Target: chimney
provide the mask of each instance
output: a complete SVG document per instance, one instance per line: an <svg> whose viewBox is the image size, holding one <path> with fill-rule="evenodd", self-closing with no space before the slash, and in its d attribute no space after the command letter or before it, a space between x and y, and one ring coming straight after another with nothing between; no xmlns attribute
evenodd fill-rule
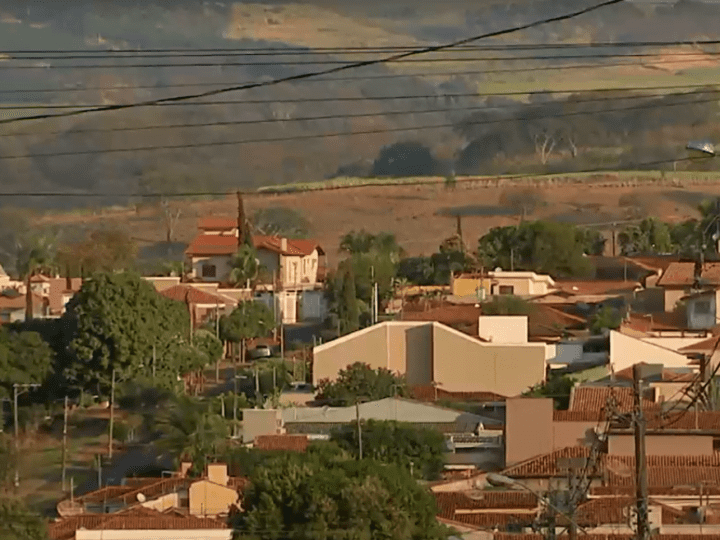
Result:
<svg viewBox="0 0 720 540"><path fill-rule="evenodd" d="M207 479L211 482L224 486L227 486L228 480L227 465L223 463L216 463L207 465Z"/></svg>
<svg viewBox="0 0 720 540"><path fill-rule="evenodd" d="M287 238L283 237L281 239L281 249L283 253L287 251Z"/></svg>
<svg viewBox="0 0 720 540"><path fill-rule="evenodd" d="M68 272L66 275L65 282L65 288L67 291L71 291L72 289L72 280Z"/></svg>

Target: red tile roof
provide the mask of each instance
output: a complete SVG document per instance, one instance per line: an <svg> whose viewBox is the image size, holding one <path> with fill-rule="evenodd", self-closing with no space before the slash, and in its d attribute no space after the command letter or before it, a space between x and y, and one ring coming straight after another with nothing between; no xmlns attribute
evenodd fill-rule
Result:
<svg viewBox="0 0 720 540"><path fill-rule="evenodd" d="M285 434L283 435L265 435L256 437L254 445L256 449L265 450L280 450L302 452L306 452L309 442L307 435L293 435Z"/></svg>
<svg viewBox="0 0 720 540"><path fill-rule="evenodd" d="M657 313L650 315L645 315L631 312L622 322L620 329L626 328L645 333L656 331L673 331L684 330L687 325L682 313L678 312L669 312Z"/></svg>
<svg viewBox="0 0 720 540"><path fill-rule="evenodd" d="M608 525L625 524L629 522L630 510L636 506L636 497L617 497L604 497L591 500L581 505L577 509L574 517L579 526L589 527ZM685 523L688 517L684 512L650 499L648 502L650 506L660 506L663 524ZM561 518L560 521L567 522Z"/></svg>
<svg viewBox="0 0 720 540"><path fill-rule="evenodd" d="M198 229L205 230L222 231L226 231L234 229L237 229L238 223L237 217L225 217L214 216L210 217L205 217L198 220Z"/></svg>
<svg viewBox="0 0 720 540"><path fill-rule="evenodd" d="M648 491L650 496L674 496L681 497L705 495L720 495L720 486L711 486L698 484L697 486L681 485L675 485L666 487L658 486L649 486ZM632 486L599 486L591 487L589 495L593 496L626 495L632 495L636 492L633 484Z"/></svg>
<svg viewBox="0 0 720 540"><path fill-rule="evenodd" d="M655 285L662 287L683 287L692 285L694 281L695 267L695 262L672 262L666 269ZM704 263L700 277L708 284L715 285L720 285L720 263L714 262Z"/></svg>
<svg viewBox="0 0 720 540"><path fill-rule="evenodd" d="M224 297L210 293L189 285L184 285L180 284L163 290L158 293L169 299L182 302L189 302L192 304L214 305L224 306L228 303L228 299Z"/></svg>
<svg viewBox="0 0 720 540"><path fill-rule="evenodd" d="M604 420L605 416L604 410L580 410L576 411L566 410L553 410L553 422L585 422L596 423L599 421Z"/></svg>
<svg viewBox="0 0 720 540"><path fill-rule="evenodd" d="M650 271L663 271L667 269L669 265L675 262L678 262L676 256L675 258L659 256L654 257L650 256L644 256L640 257L626 257L625 260Z"/></svg>
<svg viewBox="0 0 720 540"><path fill-rule="evenodd" d="M473 498L464 493L452 492L440 492L434 494L438 511L438 517L464 524L479 527L490 527L503 526L511 523L522 524L530 524L534 521L538 505L537 497L531 493L514 491L494 492L473 492ZM513 512L507 510L518 510Z"/></svg>
<svg viewBox="0 0 720 540"><path fill-rule="evenodd" d="M558 468L557 462L559 458L585 458L589 457L589 449L585 447L574 446L560 449L547 454L536 456L508 468L504 470L502 474L514 478L542 478L555 477L566 474Z"/></svg>
<svg viewBox="0 0 720 540"><path fill-rule="evenodd" d="M237 236L207 235L202 234L195 237L188 247L185 252L187 255L194 256L232 255L238 251L238 240Z"/></svg>
<svg viewBox="0 0 720 540"><path fill-rule="evenodd" d="M426 310L412 310L409 305L402 311L401 318L404 321L433 321L441 323L454 328L474 337L477 337L479 332L478 320L482 313L481 309L473 305L463 304L447 304Z"/></svg>
<svg viewBox="0 0 720 540"><path fill-rule="evenodd" d="M0 310L14 310L25 309L26 305L26 296L24 293L12 294L8 293L4 294L0 290ZM38 309L45 304L44 299L36 293L32 293L32 298L34 309Z"/></svg>
<svg viewBox="0 0 720 540"><path fill-rule="evenodd" d="M617 412L626 412L632 410L633 406L633 395L632 388L626 387L596 386L577 386L572 389L570 401L569 410L574 411L590 411L597 412L606 408L609 399L613 399ZM661 406L649 400L644 400L644 409L650 410L659 408Z"/></svg>
<svg viewBox="0 0 720 540"><path fill-rule="evenodd" d="M596 280L578 281L568 281L556 281L557 287L562 291L575 295L581 295L585 296L592 295L609 295L625 293L636 289L642 285L635 281Z"/></svg>
<svg viewBox="0 0 720 540"><path fill-rule="evenodd" d="M720 336L713 336L694 344L686 346L678 350L678 352L683 353L690 353L694 352L705 353L709 353L715 350L720 347Z"/></svg>

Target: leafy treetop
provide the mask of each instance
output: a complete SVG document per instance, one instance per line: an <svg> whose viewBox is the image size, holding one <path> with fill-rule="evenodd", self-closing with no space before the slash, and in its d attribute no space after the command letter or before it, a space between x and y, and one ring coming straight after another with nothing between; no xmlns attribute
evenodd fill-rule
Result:
<svg viewBox="0 0 720 540"><path fill-rule="evenodd" d="M408 391L405 379L397 375L390 370L382 367L374 369L367 364L356 362L339 371L336 381L323 380L318 383L318 394L320 399L325 400L335 406L346 406L351 405L358 401L374 401L394 396L403 397L407 395Z"/></svg>
<svg viewBox="0 0 720 540"><path fill-rule="evenodd" d="M11 395L13 383L26 384L33 383L42 384L51 372L54 353L38 333L26 331L12 332L0 326L0 397L7 398Z"/></svg>

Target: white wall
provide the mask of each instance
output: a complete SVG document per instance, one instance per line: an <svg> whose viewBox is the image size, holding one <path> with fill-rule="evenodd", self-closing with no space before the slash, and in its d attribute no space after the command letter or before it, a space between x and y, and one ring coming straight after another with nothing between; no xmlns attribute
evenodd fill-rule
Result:
<svg viewBox="0 0 720 540"><path fill-rule="evenodd" d="M495 344L520 344L527 343L528 339L528 318L525 316L480 316L478 323L479 328L478 333L480 337Z"/></svg>
<svg viewBox="0 0 720 540"><path fill-rule="evenodd" d="M192 257L192 263L191 276L206 281L212 282L225 281L229 275L230 269L230 256L224 255L219 256L205 257ZM213 264L216 268L216 276L213 278L204 278L202 275L202 268L204 264Z"/></svg>
<svg viewBox="0 0 720 540"><path fill-rule="evenodd" d="M610 331L610 361L616 372L630 367L638 363L661 364L668 368L686 367L690 364L687 357L672 350L661 347L643 340L628 336L616 331Z"/></svg>

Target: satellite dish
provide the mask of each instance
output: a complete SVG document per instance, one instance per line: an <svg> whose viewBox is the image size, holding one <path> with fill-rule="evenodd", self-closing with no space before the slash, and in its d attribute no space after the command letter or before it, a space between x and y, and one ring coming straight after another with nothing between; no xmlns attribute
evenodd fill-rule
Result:
<svg viewBox="0 0 720 540"><path fill-rule="evenodd" d="M146 501L146 498L143 493L138 493L136 497L138 501L138 502L142 503Z"/></svg>
<svg viewBox="0 0 720 540"><path fill-rule="evenodd" d="M494 272L501 272L503 271L501 267L496 267L494 270Z"/></svg>
<svg viewBox="0 0 720 540"><path fill-rule="evenodd" d="M700 141L691 141L687 144L686 149L695 151L714 156L716 152L715 151L714 146L711 142L706 140Z"/></svg>

